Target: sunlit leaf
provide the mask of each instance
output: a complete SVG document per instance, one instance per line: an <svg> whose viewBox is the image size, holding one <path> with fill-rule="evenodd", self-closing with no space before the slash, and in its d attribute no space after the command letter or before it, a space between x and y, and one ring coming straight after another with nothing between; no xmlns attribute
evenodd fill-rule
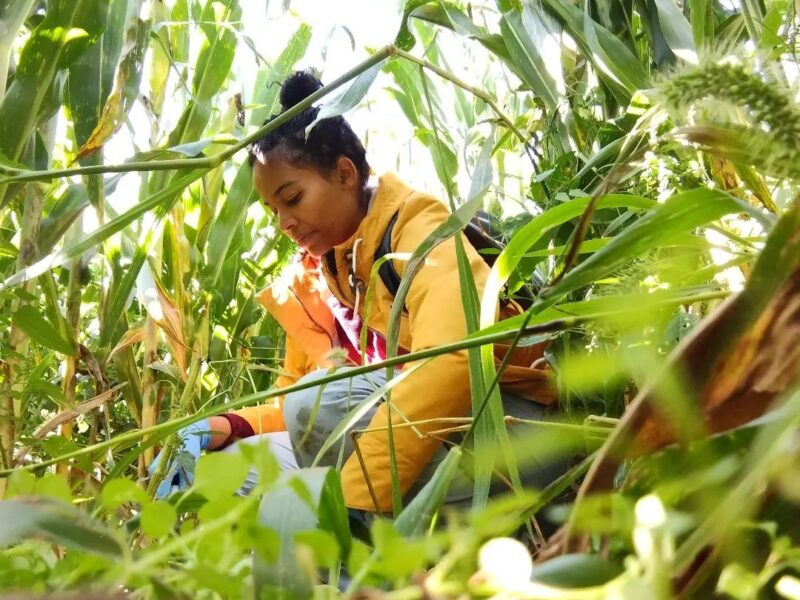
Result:
<svg viewBox="0 0 800 600"><path fill-rule="evenodd" d="M154 538L162 537L168 534L172 529L177 518L177 514L175 508L170 504L166 502L152 502L144 505L141 512L141 521L142 531L146 534Z"/></svg>
<svg viewBox="0 0 800 600"><path fill-rule="evenodd" d="M20 499L0 501L0 546L6 547L32 537L43 537L55 543L66 547L110 557L119 557L122 553L122 548L112 534L102 523L91 518L78 509L61 502L43 498L37 499Z"/></svg>
<svg viewBox="0 0 800 600"><path fill-rule="evenodd" d="M85 235L65 248L51 253L30 266L18 272L4 281L0 286L0 290L17 285L39 275L80 255L88 249L101 242L124 228L147 212L159 206L162 210L168 208L176 199L175 194L202 175L202 171L189 171L176 179L168 188L161 190L123 214L92 232Z"/></svg>
<svg viewBox="0 0 800 600"><path fill-rule="evenodd" d="M0 152L12 160L18 160L37 122L37 117L47 96L46 92L59 72L79 57L82 52L101 35L106 25L109 0L57 0L48 4L47 12L21 50L14 79L0 103Z"/></svg>
<svg viewBox="0 0 800 600"><path fill-rule="evenodd" d="M13 323L39 344L67 355L73 355L76 351L76 347L74 343L64 338L55 327L40 314L36 309L29 305L25 305L17 309L13 316Z"/></svg>
<svg viewBox="0 0 800 600"><path fill-rule="evenodd" d="M148 499L146 492L134 482L126 479L110 479L104 486L100 494L100 499L103 506L107 511L111 511L123 504L131 502L136 502L142 504L146 503Z"/></svg>
<svg viewBox="0 0 800 600"><path fill-rule="evenodd" d="M233 453L210 453L200 458L195 469L195 488L206 497L213 499L232 495L243 484L248 471L248 465L241 455Z"/></svg>
<svg viewBox="0 0 800 600"><path fill-rule="evenodd" d="M318 122L324 119L336 116L340 116L356 107L366 95L378 74L381 70L383 66L382 62L361 73L354 79L350 83L344 90L324 102L316 118L306 129L306 137L310 134L312 130Z"/></svg>

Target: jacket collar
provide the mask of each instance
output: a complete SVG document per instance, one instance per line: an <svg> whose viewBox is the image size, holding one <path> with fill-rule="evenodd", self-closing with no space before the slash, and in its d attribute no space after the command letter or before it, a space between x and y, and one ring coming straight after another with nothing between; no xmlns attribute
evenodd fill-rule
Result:
<svg viewBox="0 0 800 600"><path fill-rule="evenodd" d="M301 256L300 261L286 267L275 282L259 294L260 301L288 333L300 337L309 326L331 340L335 339L335 327L331 313L326 304L327 295L332 292L343 304L355 305L355 286L351 286L349 281L353 263L353 250L356 246L353 284L368 282L375 255L390 221L413 191L394 174L388 173L379 178L375 196L367 213L356 231L348 240L332 249L321 262L323 268L319 269L317 261L307 254ZM320 280L320 269L325 276L326 286Z"/></svg>
<svg viewBox="0 0 800 600"><path fill-rule="evenodd" d="M394 174L388 172L379 178L375 196L367 213L356 231L349 239L333 248L326 256L323 262L323 269L332 292L346 303L354 304L357 282L368 282L375 255L392 218L413 191Z"/></svg>

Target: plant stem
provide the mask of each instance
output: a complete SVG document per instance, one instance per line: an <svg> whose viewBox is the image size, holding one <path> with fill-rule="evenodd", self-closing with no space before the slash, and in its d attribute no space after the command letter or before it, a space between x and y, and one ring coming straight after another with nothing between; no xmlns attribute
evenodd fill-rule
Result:
<svg viewBox="0 0 800 600"><path fill-rule="evenodd" d="M0 478L5 477L18 470L35 471L76 457L85 455L116 446L135 442L142 438L158 435L167 435L187 425L202 419L228 412L265 400L291 393L393 366L436 356L447 353L505 340L516 335L517 331L504 331L469 338L434 348L430 348L398 356L382 361L325 376L316 380L250 394L232 402L212 407L208 409L145 429L130 431L116 436L112 439L62 455L58 457L16 469L0 469ZM565 330L591 321L591 318L579 317L568 317L528 328L522 333L531 335Z"/></svg>
<svg viewBox="0 0 800 600"><path fill-rule="evenodd" d="M146 436L166 435L184 426L205 418L229 412L279 396L397 365L441 355L447 353L507 340L518 336L557 332L577 327L607 317L608 312L589 316L570 316L517 330L503 331L467 337L455 342L406 354L323 377L311 382L300 383L290 386L253 393L226 404L219 405L205 410L201 410L194 414L147 428L123 433L110 440L65 454L59 457L17 469L6 468L0 471L0 478L8 476L17 470L35 471L60 462L126 443L133 443ZM674 299L674 303L685 304L720 297L720 293L683 297Z"/></svg>
<svg viewBox="0 0 800 600"><path fill-rule="evenodd" d="M83 261L80 256L71 262L68 283L66 305L66 324L69 330L70 339L77 341L80 332L79 323L81 300L81 273L83 266ZM76 391L77 381L76 376L79 358L77 354L64 356L64 374L62 382L62 388L67 412L75 408L76 402ZM71 421L62 424L60 431L61 436L66 440L72 440L73 424ZM69 477L69 465L59 465L57 471L64 476ZM81 231L80 220L73 225L73 233L79 235Z"/></svg>
<svg viewBox="0 0 800 600"><path fill-rule="evenodd" d="M157 361L157 346L158 338L157 325L149 314L145 319L144 329L145 333L143 345L143 360L141 381L142 387L142 397L141 428L146 429L155 425L157 421L155 370L151 368L151 364ZM151 445L139 456L138 474L141 479L145 476L146 468L154 458L154 449Z"/></svg>
<svg viewBox="0 0 800 600"><path fill-rule="evenodd" d="M28 336L12 322L9 338L9 356L4 366L4 375L2 387L0 391L0 446L3 450L3 456L0 456L0 461L6 469L10 469L13 463L14 448L16 440L16 423L19 410L14 397L18 391L20 372L19 360L14 357L27 354ZM37 253L36 241L40 225L42 206L42 199L38 190L30 188L26 191L22 214L20 243L17 264L17 270L23 269L35 260ZM11 304L12 314L27 302L20 299ZM24 289L29 292L33 286L33 282L26 282ZM4 497L4 484L0 489L0 498Z"/></svg>
<svg viewBox="0 0 800 600"><path fill-rule="evenodd" d="M256 502L260 501L260 494L254 492L243 500L234 508L221 517L209 523L202 524L189 532L177 535L170 541L151 551L139 561L130 565L126 571L124 581L129 581L130 576L140 573L146 573L152 569L161 562L167 560L171 554L210 533L240 521L242 517Z"/></svg>

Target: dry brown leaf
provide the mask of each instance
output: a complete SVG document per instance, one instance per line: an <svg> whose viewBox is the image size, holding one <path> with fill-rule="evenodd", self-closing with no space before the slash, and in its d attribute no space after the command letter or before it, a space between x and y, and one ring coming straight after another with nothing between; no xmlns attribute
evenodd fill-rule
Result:
<svg viewBox="0 0 800 600"><path fill-rule="evenodd" d="M170 298L162 291L160 287L157 287L158 300L162 310L163 315L163 319L154 319L165 334L172 355L181 371L182 375L185 381L187 368L187 349L183 333L183 322L181 313Z"/></svg>
<svg viewBox="0 0 800 600"><path fill-rule="evenodd" d="M42 439L49 433L56 430L61 425L71 421L81 414L86 413L106 403L114 397L120 389L128 384L122 383L99 395L75 406L74 408L62 411L54 417L40 426L33 434L35 438Z"/></svg>
<svg viewBox="0 0 800 600"><path fill-rule="evenodd" d="M118 352L133 344L140 343L144 341L146 333L144 327L136 327L138 328L133 328L126 331L122 338L112 350L109 355L109 360Z"/></svg>

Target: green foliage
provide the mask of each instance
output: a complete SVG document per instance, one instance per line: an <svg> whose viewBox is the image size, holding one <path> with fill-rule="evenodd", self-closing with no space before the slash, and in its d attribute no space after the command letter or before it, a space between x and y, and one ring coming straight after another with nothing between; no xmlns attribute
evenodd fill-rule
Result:
<svg viewBox="0 0 800 600"><path fill-rule="evenodd" d="M772 411L754 423L703 440L696 391L673 368L679 354L727 305L738 310L736 325L714 335L704 357L735 341L796 278L800 120L794 59L796 15L787 3L724 5L694 0L469 2L413 1L401 3L396 47L378 53L334 82L340 93L319 99L322 117L369 109L383 84L409 128L410 169L427 164L453 213L410 257L391 313L388 346L396 354L405 295L415 272L435 246L454 236L469 340L550 345L537 367L549 367L562 410L549 421L514 423L521 435L509 436L497 382L501 369L490 344L468 348L473 416L454 426L463 433L418 495L405 504L394 472L395 519L348 514L337 471L318 467L284 474L267 446L206 455L198 463L191 489L155 502L142 485L150 455L181 424L263 399L280 368L284 332L258 305L257 295L292 258L293 248L258 206L242 148L267 118L279 111L279 84L314 47L311 27L297 22L285 46L261 56L242 21L244 4L234 0L59 0L43 3L25 1L0 4L0 432L0 593L127 589L138 598L329 598L367 586L394 591L398 597L481 597L616 598L786 595L798 578L796 429L799 411L794 374L786 372ZM575 490L603 447L626 427L626 406L639 390L652 390L681 444L623 463L610 490L574 501ZM480 297L459 232L479 210L486 210L504 242ZM577 552L532 565L531 552L563 522L589 541ZM538 489L521 486L530 462L572 458L560 477ZM352 409L324 444L319 459L375 404L390 395L386 386ZM495 324L497 297L521 295L533 281L535 300L528 312ZM471 508L453 506L447 492L465 471L474 478ZM111 142L140 126L131 137L146 145L130 149L128 163L110 165ZM761 337L745 348L739 369L758 364L768 344ZM410 376L431 357L460 341L421 353L392 383ZM788 318L769 330L779 342L798 325ZM375 112L365 142L370 153L372 135L387 119ZM235 493L255 473L259 481L250 497ZM789 342L775 353L792 357Z"/></svg>

